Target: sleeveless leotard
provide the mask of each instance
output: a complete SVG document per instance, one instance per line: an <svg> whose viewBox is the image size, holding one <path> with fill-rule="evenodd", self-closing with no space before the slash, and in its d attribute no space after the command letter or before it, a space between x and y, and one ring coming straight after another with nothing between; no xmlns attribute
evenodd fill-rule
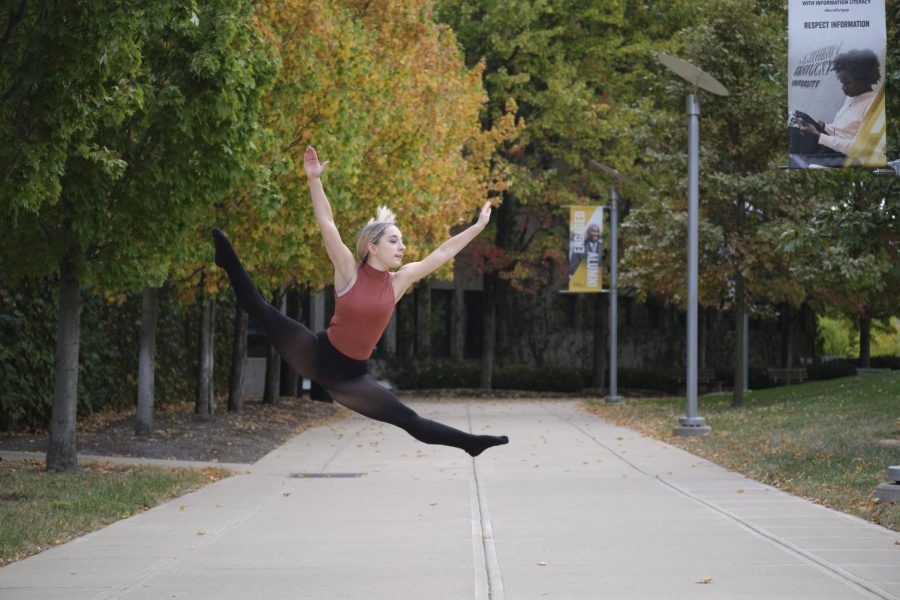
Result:
<svg viewBox="0 0 900 600"><path fill-rule="evenodd" d="M348 292L335 298L335 309L327 331L328 339L336 349L346 356L358 360L367 360L371 355L390 319L395 307L395 298L391 273L387 271L379 271L364 263L358 270L356 280Z"/></svg>

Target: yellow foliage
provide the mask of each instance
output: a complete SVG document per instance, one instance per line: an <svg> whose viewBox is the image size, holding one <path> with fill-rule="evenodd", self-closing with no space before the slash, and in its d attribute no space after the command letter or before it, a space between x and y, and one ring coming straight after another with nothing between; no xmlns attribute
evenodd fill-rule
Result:
<svg viewBox="0 0 900 600"><path fill-rule="evenodd" d="M497 153L498 147L516 138L524 125L515 121L515 103L487 130L482 130L480 117L487 101L482 81L483 63L467 70L453 31L432 21L432 2L425 0L259 0L255 16L258 32L269 40L281 66L276 82L267 97L262 130L266 151L259 169L270 169L282 201L249 186L211 209L215 224L226 231L257 285L265 291L296 282L314 289L330 284L333 275L312 210L301 157L307 146L315 146L321 159L331 161L322 179L344 242L353 248L356 234L381 203L395 210L412 261L423 256L447 238L450 226L472 219L485 200L510 185L508 163ZM210 250L182 268L180 277L196 290L197 274L211 274L203 280L205 290L211 293L228 285L226 279L212 263L207 224L198 224L197 239Z"/></svg>
<svg viewBox="0 0 900 600"><path fill-rule="evenodd" d="M277 41L283 67L269 106L272 124L290 135L289 157L293 168L279 182L288 199L272 220L289 225L283 230L268 229L267 235L295 238L294 244L312 249L305 262L296 261L291 278L317 287L329 282L332 270L323 251L309 202L300 156L307 145L315 146L324 160L332 161L324 179L338 227L348 245L379 204L389 204L399 215L399 224L410 244L409 257L415 259L447 237L448 227L473 214L492 190L502 189L506 177L491 166L496 146L517 133L511 112L489 132L481 131L479 115L487 99L481 82L483 65L467 71L452 31L431 21L432 4L421 0L342 1L262 1L258 11L260 20Z"/></svg>

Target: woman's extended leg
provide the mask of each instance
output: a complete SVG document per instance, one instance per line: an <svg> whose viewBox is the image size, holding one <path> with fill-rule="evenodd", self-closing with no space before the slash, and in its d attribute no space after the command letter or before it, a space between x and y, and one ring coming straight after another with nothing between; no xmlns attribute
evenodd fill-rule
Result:
<svg viewBox="0 0 900 600"><path fill-rule="evenodd" d="M215 257L216 264L226 270L236 297L240 305L264 330L276 351L301 375L311 379L315 377L315 355L317 343L316 336L305 326L289 318L264 300L243 268L237 255L227 237L218 229L212 230L216 250Z"/></svg>
<svg viewBox="0 0 900 600"><path fill-rule="evenodd" d="M400 427L418 440L428 444L439 444L460 448L475 457L489 447L508 443L508 438L504 436L473 435L437 422L420 417L417 413L403 403L392 393L380 385L368 374L330 386L328 391L334 400L346 407L370 418Z"/></svg>

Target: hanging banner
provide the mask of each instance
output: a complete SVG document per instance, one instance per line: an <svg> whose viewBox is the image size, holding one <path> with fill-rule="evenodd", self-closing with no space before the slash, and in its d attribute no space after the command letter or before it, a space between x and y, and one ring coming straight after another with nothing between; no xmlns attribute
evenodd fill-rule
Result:
<svg viewBox="0 0 900 600"><path fill-rule="evenodd" d="M789 0L788 104L789 118L789 166L797 168L848 167L880 167L886 164L885 152L886 130L884 86L886 45L885 0Z"/></svg>
<svg viewBox="0 0 900 600"><path fill-rule="evenodd" d="M602 243L603 221L603 206L570 206L569 261L569 292L600 292L602 288Z"/></svg>

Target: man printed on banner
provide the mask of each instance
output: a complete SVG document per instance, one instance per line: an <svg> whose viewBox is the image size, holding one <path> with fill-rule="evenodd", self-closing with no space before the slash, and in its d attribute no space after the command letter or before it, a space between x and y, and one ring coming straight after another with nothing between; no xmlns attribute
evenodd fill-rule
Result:
<svg viewBox="0 0 900 600"><path fill-rule="evenodd" d="M602 288L602 272L601 274L603 208L598 206L577 206L570 209L569 279L569 292L599 292Z"/></svg>

